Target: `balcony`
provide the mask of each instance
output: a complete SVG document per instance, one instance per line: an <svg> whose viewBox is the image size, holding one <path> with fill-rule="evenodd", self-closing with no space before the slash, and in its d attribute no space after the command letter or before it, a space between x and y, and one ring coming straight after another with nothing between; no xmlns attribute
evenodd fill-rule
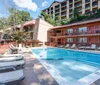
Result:
<svg viewBox="0 0 100 85"><path fill-rule="evenodd" d="M59 14L55 14L55 16L59 16L61 14L57 13Z"/></svg>
<svg viewBox="0 0 100 85"><path fill-rule="evenodd" d="M73 9L72 5L70 8L69 6L69 10Z"/></svg>
<svg viewBox="0 0 100 85"><path fill-rule="evenodd" d="M55 14L59 14L60 12L59 11L55 11Z"/></svg>
<svg viewBox="0 0 100 85"><path fill-rule="evenodd" d="M76 3L81 1L83 0L75 0L74 3Z"/></svg>
<svg viewBox="0 0 100 85"><path fill-rule="evenodd" d="M60 9L62 10L67 10L67 7L63 7L63 8Z"/></svg>
<svg viewBox="0 0 100 85"><path fill-rule="evenodd" d="M66 1L62 3L61 2L61 7L65 7L66 5Z"/></svg>
<svg viewBox="0 0 100 85"><path fill-rule="evenodd" d="M73 12L69 12L69 14L73 14Z"/></svg>
<svg viewBox="0 0 100 85"><path fill-rule="evenodd" d="M66 18L66 14L62 14L64 15L61 15L62 20L65 16Z"/></svg>
<svg viewBox="0 0 100 85"><path fill-rule="evenodd" d="M60 5L59 7L55 7L55 10L60 10Z"/></svg>
<svg viewBox="0 0 100 85"><path fill-rule="evenodd" d="M66 10L65 12L61 12L62 17L64 15L66 15Z"/></svg>
<svg viewBox="0 0 100 85"><path fill-rule="evenodd" d="M93 6L93 8L98 7L98 3L94 4L93 4L92 8Z"/></svg>
<svg viewBox="0 0 100 85"><path fill-rule="evenodd" d="M54 9L59 9L61 7L58 5L54 7L56 8Z"/></svg>
<svg viewBox="0 0 100 85"><path fill-rule="evenodd" d="M76 4L75 7L79 7L83 5L82 4Z"/></svg>
<svg viewBox="0 0 100 85"><path fill-rule="evenodd" d="M69 5L73 4L73 0L72 2L69 2Z"/></svg>
<svg viewBox="0 0 100 85"><path fill-rule="evenodd" d="M90 0L86 0L85 3L85 4L89 4L90 2Z"/></svg>
<svg viewBox="0 0 100 85"><path fill-rule="evenodd" d="M85 9L86 10L90 10L90 6L86 6Z"/></svg>
<svg viewBox="0 0 100 85"><path fill-rule="evenodd" d="M95 32L90 32L92 31L86 32L78 32L68 33L66 34L68 38L69 37L75 37L88 36L100 36L100 30L96 30Z"/></svg>
<svg viewBox="0 0 100 85"><path fill-rule="evenodd" d="M63 33L53 33L52 32L51 37L58 37L65 36L65 34Z"/></svg>
<svg viewBox="0 0 100 85"><path fill-rule="evenodd" d="M91 2L97 2L99 0L94 0Z"/></svg>
<svg viewBox="0 0 100 85"><path fill-rule="evenodd" d="M60 29L59 32L54 32L50 35L53 37L70 37L68 38L75 37L83 37L87 36L85 37L90 36L90 37L93 36L100 36L100 30L96 30L86 31L79 31L79 30L68 33L66 33L62 32L64 33L60 32Z"/></svg>

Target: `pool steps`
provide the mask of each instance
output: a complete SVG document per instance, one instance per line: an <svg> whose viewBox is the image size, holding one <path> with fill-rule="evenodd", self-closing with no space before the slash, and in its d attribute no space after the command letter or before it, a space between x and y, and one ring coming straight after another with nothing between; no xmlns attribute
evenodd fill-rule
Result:
<svg viewBox="0 0 100 85"><path fill-rule="evenodd" d="M70 85L90 85L99 79L100 79L100 70L98 71L97 71L93 73L91 73L91 74L80 79L73 84Z"/></svg>

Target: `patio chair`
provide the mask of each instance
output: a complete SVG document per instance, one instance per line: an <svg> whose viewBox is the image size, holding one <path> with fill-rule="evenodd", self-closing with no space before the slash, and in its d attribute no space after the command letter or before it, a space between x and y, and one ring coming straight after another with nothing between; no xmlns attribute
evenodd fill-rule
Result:
<svg viewBox="0 0 100 85"><path fill-rule="evenodd" d="M17 54L18 53L18 49L14 48L10 48L9 50L8 48L9 53L13 54Z"/></svg>
<svg viewBox="0 0 100 85"><path fill-rule="evenodd" d="M90 46L85 47L85 49L91 50L95 50L96 48L96 44L93 44Z"/></svg>
<svg viewBox="0 0 100 85"><path fill-rule="evenodd" d="M24 60L24 57L21 55L17 56L19 55L1 55L0 57L0 61L10 61L8 62L13 61Z"/></svg>
<svg viewBox="0 0 100 85"><path fill-rule="evenodd" d="M17 81L18 82L18 81L22 81L25 77L24 74L23 69L16 70L14 67L10 66L11 67L6 67L0 68L0 85L2 84L6 84ZM18 85L19 85L20 84L18 84Z"/></svg>
<svg viewBox="0 0 100 85"><path fill-rule="evenodd" d="M68 44L66 44L65 48L69 48L71 46Z"/></svg>
<svg viewBox="0 0 100 85"><path fill-rule="evenodd" d="M100 47L98 47L97 50L100 50Z"/></svg>
<svg viewBox="0 0 100 85"><path fill-rule="evenodd" d="M18 61L0 61L0 68L3 67L12 66L16 67L23 68L23 67L25 63L25 61L24 60L20 60Z"/></svg>
<svg viewBox="0 0 100 85"><path fill-rule="evenodd" d="M60 48L61 48L65 47L62 45L57 46Z"/></svg>
<svg viewBox="0 0 100 85"><path fill-rule="evenodd" d="M81 47L77 47L80 49L85 49L86 46L79 46Z"/></svg>
<svg viewBox="0 0 100 85"><path fill-rule="evenodd" d="M77 48L76 45L77 44L74 44L69 48L73 49Z"/></svg>

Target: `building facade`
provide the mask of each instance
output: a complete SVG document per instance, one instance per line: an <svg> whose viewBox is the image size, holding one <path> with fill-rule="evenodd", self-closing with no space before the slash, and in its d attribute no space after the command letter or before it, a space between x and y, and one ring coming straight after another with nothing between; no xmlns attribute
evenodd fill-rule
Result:
<svg viewBox="0 0 100 85"><path fill-rule="evenodd" d="M75 23L66 25L52 28L48 31L48 41L50 46L56 46L70 44L70 45L75 44L78 46L90 46L92 44L97 44L95 45L100 46L100 18L98 19L90 20L81 22L77 23L79 22Z"/></svg>
<svg viewBox="0 0 100 85"><path fill-rule="evenodd" d="M43 10L43 12L47 12L46 13L51 15L55 20L56 16L59 16L60 20L71 18L73 15L73 11L76 7L77 10L78 8L79 14L91 14L91 12L94 12L95 14L96 10L100 8L100 0L65 0L61 2L55 1L53 2L49 8Z"/></svg>
<svg viewBox="0 0 100 85"><path fill-rule="evenodd" d="M52 27L54 27L52 25L45 21L39 18L29 21L26 22L22 25L17 25L14 27L10 27L10 29L2 30L0 32L0 43L4 43L5 44L6 43L13 42L13 41L9 35L17 31L21 30L29 34L27 40L24 44L31 45L37 44L43 42L47 42L47 31Z"/></svg>
<svg viewBox="0 0 100 85"><path fill-rule="evenodd" d="M52 27L54 27L52 25L45 21L39 18L31 21L29 21L23 24L23 29L21 30L23 30L29 34L29 38L27 40L28 44L37 44L43 42L47 42L47 31Z"/></svg>

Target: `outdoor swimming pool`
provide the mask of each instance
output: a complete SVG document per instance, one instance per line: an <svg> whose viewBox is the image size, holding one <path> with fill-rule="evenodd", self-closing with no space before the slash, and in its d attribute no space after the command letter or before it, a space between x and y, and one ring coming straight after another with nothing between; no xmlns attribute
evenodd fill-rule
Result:
<svg viewBox="0 0 100 85"><path fill-rule="evenodd" d="M100 70L100 54L86 52L76 51L63 49L57 48L35 48L31 51L33 51L33 53L35 53L37 57L44 66L53 77L59 84L60 85L86 85L84 84L88 85L90 84L95 80L91 77L95 77L96 76L91 76L91 74L95 73ZM99 76L100 78L100 75L94 74L98 77ZM89 79L86 79L87 78Z"/></svg>

